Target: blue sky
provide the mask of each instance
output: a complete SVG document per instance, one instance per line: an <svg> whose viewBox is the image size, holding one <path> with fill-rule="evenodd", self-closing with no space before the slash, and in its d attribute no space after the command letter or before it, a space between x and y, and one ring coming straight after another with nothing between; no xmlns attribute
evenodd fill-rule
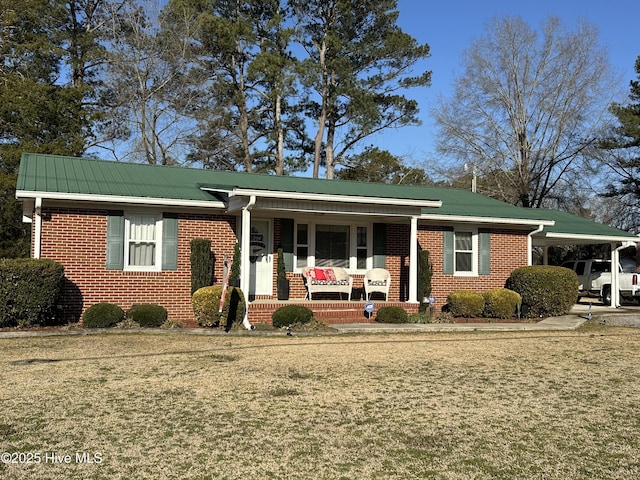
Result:
<svg viewBox="0 0 640 480"><path fill-rule="evenodd" d="M461 72L460 63L462 52L484 33L486 22L497 16L521 16L531 27L538 28L548 15L558 16L569 30L573 30L577 24L578 19L585 19L598 27L600 44L608 49L612 65L621 75L621 88L625 96L620 101L627 101L629 81L636 78L633 66L640 52L640 0L622 0L597 1L591 0L539 0L532 2L509 0L484 1L480 0L398 0L399 24L402 29L422 43L429 43L432 56L423 63L423 69L432 71L432 87L411 92L409 96L419 101L423 126L392 130L372 138L370 143L404 157L408 160L420 163L434 155L433 148L432 126L428 113L429 108L438 95L449 96L454 77Z"/></svg>

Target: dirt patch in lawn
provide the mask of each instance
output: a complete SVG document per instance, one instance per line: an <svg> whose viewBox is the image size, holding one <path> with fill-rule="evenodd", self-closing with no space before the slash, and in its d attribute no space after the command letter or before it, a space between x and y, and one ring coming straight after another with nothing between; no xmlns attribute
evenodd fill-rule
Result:
<svg viewBox="0 0 640 480"><path fill-rule="evenodd" d="M634 480L640 476L640 376L636 373L640 357L640 332L636 329L594 326L580 332L535 332L312 336L199 336L177 333L163 335L140 332L111 335L0 339L0 452L7 452L0 463L0 477L7 479L148 479L257 478L397 479L418 478L455 479L577 479L610 478Z"/></svg>

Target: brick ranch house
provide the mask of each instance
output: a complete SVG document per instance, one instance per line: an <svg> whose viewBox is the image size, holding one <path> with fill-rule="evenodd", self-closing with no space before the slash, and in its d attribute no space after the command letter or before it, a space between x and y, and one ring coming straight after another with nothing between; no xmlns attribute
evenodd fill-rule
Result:
<svg viewBox="0 0 640 480"><path fill-rule="evenodd" d="M305 266L342 266L352 276L354 287L362 287L364 272L377 266L390 271L391 279L388 301L373 299L377 308L384 304L401 306L409 312L417 312L417 250L428 249L433 269L432 294L441 306L451 290L468 289L480 292L503 285L513 269L532 263L532 247L572 243L609 243L614 256L620 244L638 239L632 234L558 211L520 208L467 191L432 187L388 185L135 164L99 160L24 153L20 163L16 196L24 205L24 220L32 224L32 257L53 259L65 267L64 311L69 321L77 321L86 307L108 300L126 309L141 303L155 303L166 307L171 318L195 327L191 303L190 241L195 238L210 238L215 259L214 280L221 283L224 256L231 256L236 242L241 244L241 288L249 298L249 321L270 322L273 310L289 302L303 303L328 322L366 321L363 300L338 300L336 295L305 300L306 290L301 273ZM276 300L276 250L282 246L292 293L288 302Z"/></svg>

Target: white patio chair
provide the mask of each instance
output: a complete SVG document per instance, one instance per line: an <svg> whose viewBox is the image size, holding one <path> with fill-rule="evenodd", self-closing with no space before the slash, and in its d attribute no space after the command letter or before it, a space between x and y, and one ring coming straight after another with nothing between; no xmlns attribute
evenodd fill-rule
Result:
<svg viewBox="0 0 640 480"><path fill-rule="evenodd" d="M374 268L365 272L364 279L365 299L370 300L371 293L378 292L385 295L385 301L388 301L388 295L391 279L390 274L386 269L380 268Z"/></svg>

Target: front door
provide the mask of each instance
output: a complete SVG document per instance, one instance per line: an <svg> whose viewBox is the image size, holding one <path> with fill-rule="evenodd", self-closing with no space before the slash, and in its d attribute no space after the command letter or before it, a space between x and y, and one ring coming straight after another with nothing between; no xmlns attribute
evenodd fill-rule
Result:
<svg viewBox="0 0 640 480"><path fill-rule="evenodd" d="M250 249L249 255L250 263L250 275L249 296L265 295L272 296L273 270L273 255L271 227L271 220L251 220L251 226Z"/></svg>

